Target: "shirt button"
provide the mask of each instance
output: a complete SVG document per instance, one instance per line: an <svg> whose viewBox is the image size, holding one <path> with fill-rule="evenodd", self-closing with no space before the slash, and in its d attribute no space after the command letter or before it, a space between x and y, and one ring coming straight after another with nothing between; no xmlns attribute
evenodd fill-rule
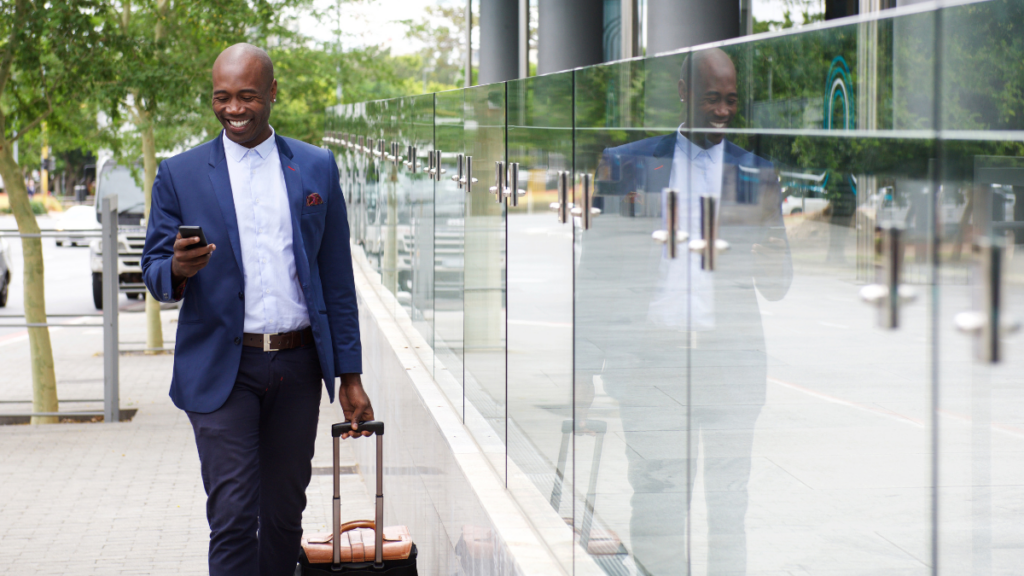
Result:
<svg viewBox="0 0 1024 576"><path fill-rule="evenodd" d="M244 293L240 291L238 294L238 298L241 300L244 300Z"/></svg>
<svg viewBox="0 0 1024 576"><path fill-rule="evenodd" d="M265 292L265 293L269 294L270 293L270 289L266 289Z"/></svg>
<svg viewBox="0 0 1024 576"><path fill-rule="evenodd" d="M235 345L239 345L241 343L241 339L239 337L235 337L234 339L234 343Z"/></svg>

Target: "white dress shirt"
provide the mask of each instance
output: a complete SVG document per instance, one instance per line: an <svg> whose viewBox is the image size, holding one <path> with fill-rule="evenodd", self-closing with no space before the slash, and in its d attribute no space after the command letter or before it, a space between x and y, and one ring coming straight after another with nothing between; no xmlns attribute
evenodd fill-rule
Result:
<svg viewBox="0 0 1024 576"><path fill-rule="evenodd" d="M293 248L293 231L287 191L274 133L269 138L254 148L243 147L222 135L227 162L238 228L243 267L245 311L243 329L245 333L270 334L294 331L310 326L307 307L297 274Z"/></svg>
<svg viewBox="0 0 1024 576"><path fill-rule="evenodd" d="M694 254L687 255L683 244L679 259L662 258L658 290L650 306L649 317L653 323L682 330L705 331L715 329L714 274L701 269L701 257ZM701 197L706 194L721 199L724 152L724 140L706 149L694 144L681 133L677 132L669 186L680 193L680 231L688 232L691 239L701 239ZM662 214L666 214L667 200L663 193L662 198Z"/></svg>

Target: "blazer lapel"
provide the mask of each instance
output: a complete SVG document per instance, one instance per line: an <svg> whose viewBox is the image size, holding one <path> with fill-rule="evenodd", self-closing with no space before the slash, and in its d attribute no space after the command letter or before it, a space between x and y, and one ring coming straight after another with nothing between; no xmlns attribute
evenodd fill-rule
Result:
<svg viewBox="0 0 1024 576"><path fill-rule="evenodd" d="M648 185L647 190L652 193L660 193L665 188L669 186L673 160L673 153L675 149L675 132L662 138L657 144L652 154L653 158L649 163L647 178Z"/></svg>
<svg viewBox="0 0 1024 576"><path fill-rule="evenodd" d="M209 177L227 229L232 249L239 271L244 274L244 269L242 261L239 235L231 185L222 138L222 134L215 139L209 162L212 168Z"/></svg>
<svg viewBox="0 0 1024 576"><path fill-rule="evenodd" d="M294 162L292 152L283 138L275 135L289 200L293 234L293 249L296 266L300 281L304 288L309 284L308 280L310 276L308 260L304 248L304 244L301 232L301 212L304 200L300 169Z"/></svg>

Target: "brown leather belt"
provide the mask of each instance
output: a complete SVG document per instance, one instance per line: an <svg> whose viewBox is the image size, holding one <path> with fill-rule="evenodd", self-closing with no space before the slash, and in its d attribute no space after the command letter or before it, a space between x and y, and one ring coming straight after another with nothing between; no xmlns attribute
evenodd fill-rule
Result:
<svg viewBox="0 0 1024 576"><path fill-rule="evenodd" d="M292 349L314 343L313 333L310 326L302 330L276 334L263 334L243 333L243 345L251 347L261 348L266 352Z"/></svg>

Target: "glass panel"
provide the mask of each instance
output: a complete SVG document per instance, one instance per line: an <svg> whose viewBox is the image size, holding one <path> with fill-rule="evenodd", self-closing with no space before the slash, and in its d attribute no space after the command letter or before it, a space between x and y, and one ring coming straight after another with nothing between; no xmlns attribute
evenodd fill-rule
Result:
<svg viewBox="0 0 1024 576"><path fill-rule="evenodd" d="M374 157L371 149L375 147L381 133L380 112L380 102L367 102L365 106L364 118L365 122L362 145L358 153L362 157L358 160L363 168L365 205L364 248L367 258L374 269L383 276L384 244L384 234L386 234L387 208L385 192L380 184L380 165Z"/></svg>
<svg viewBox="0 0 1024 576"><path fill-rule="evenodd" d="M398 154L403 157L407 156L406 145L416 146L417 162L416 172L412 174L403 169L409 180L408 188L399 188L405 192L400 198L400 221L409 228L403 229L402 240L400 244L404 260L399 272L399 289L410 294L408 309L414 325L432 347L433 346L434 280L434 183L427 171L427 163L421 161L433 150L434 132L434 96L430 94L407 98L404 127L405 133L400 140Z"/></svg>
<svg viewBox="0 0 1024 576"><path fill-rule="evenodd" d="M435 185L434 236L434 342L436 361L434 375L456 407L464 407L463 378L463 340L464 302L463 298L465 259L465 220L466 194L453 179L458 173L456 158L464 148L465 95L462 90L436 93L434 123L435 147L442 152L442 168L447 171Z"/></svg>
<svg viewBox="0 0 1024 576"><path fill-rule="evenodd" d="M346 105L345 130L347 144L343 153L349 185L350 214L349 215L353 239L358 246L365 249L367 215L366 180L361 152L357 148L360 135L364 135L365 131L361 125L360 113L362 104Z"/></svg>
<svg viewBox="0 0 1024 576"><path fill-rule="evenodd" d="M573 535L571 528L574 508L572 430L572 291L573 255L571 222L562 223L549 206L558 200L558 173L568 172L567 182L572 183L572 72L508 82L508 161L517 165L518 181L512 182L512 163L508 170L508 188L525 194L506 201L508 238L508 445L509 465L508 486L567 571L571 571Z"/></svg>
<svg viewBox="0 0 1024 576"><path fill-rule="evenodd" d="M580 237L581 254L576 283L577 399L587 399L584 369L591 371L595 407L605 394L613 416L608 429L620 432L625 446L605 448L611 477L603 481L611 494L598 493L594 521L609 528L599 535L624 544L637 568L648 574L677 574L684 560L696 574L833 571L837 557L871 573L926 573L930 562L931 478L929 326L925 286L916 286L920 301L900 305L898 330L879 329L880 318L860 298L861 285L884 280L881 225L900 224L907 243L926 246L931 234L926 193L932 132L916 131L931 116L927 104L900 92L910 82L896 71L913 63L916 82L934 64L894 42L892 19L806 32L633 63L577 72L577 166L597 162L600 217ZM679 230L696 243L681 243L675 258L650 233L669 228L667 187L678 191ZM907 258L903 284L927 284L931 276L928 260ZM927 42L932 14L902 17L901 22L916 34L912 43ZM728 246L706 248L712 229ZM592 558L607 565L608 558L592 550Z"/></svg>
<svg viewBox="0 0 1024 576"><path fill-rule="evenodd" d="M398 243L399 227L398 214L399 174L398 165L384 156L390 152L391 143L398 140L403 110L403 99L378 101L379 119L379 128L371 155L371 159L377 167L379 175L379 196L382 204L383 220L382 225L383 255L381 263L382 282L387 290L396 296L396 301L400 303L402 298L398 290L398 264L399 252Z"/></svg>
<svg viewBox="0 0 1024 576"><path fill-rule="evenodd" d="M692 537L693 567L706 549L708 567L739 565L744 555L751 572L791 569L795 553L812 541L814 554L802 554L800 565L813 572L829 570L839 556L872 573L928 573L931 560L932 481L930 328L926 295L932 268L925 255L933 234L928 199L928 160L934 148L932 133L918 130L931 117L929 101L919 102L906 94L907 85L929 79L930 57L911 56L893 33L914 30L914 44L934 38L932 14L857 24L791 36L724 51L741 70L747 57L753 72L739 98L762 103L771 78L769 102L805 100L802 125L783 132L760 132L774 127L770 116L748 133L726 134L724 167L735 174L732 190L722 182L719 233L733 245L711 277L717 325L705 331L690 318L698 343L691 352L691 442L703 461L704 512L693 500L690 525L708 522L707 539ZM871 283L889 293L887 266L902 263L901 290L919 294L918 302L897 302L898 323L883 311L886 295L875 313L862 301L862 284ZM700 88L691 100L692 140L713 140L721 111ZM690 57L690 85L710 87L723 52L707 51ZM712 467L729 467L743 451L745 495ZM712 387L748 378L748 390L722 397ZM691 198L703 190L695 161L691 165ZM899 229L899 246L889 256L890 226ZM752 203L774 214L758 214L754 224L746 211ZM748 412L723 426L721 409L738 415L737 408ZM807 527L780 536L778 523ZM722 368L740 358L749 358L749 368ZM715 504L711 492L725 488L728 500ZM733 125L743 128L738 104ZM731 522L716 528L715 515ZM714 461L716 448L725 458Z"/></svg>
<svg viewBox="0 0 1024 576"><path fill-rule="evenodd" d="M575 105L574 158L576 173L575 204L582 204L581 175L594 175L594 207L601 210L589 230L582 230L580 219L575 217L576 250L574 330L575 394L574 416L579 433L575 442L575 476L586 501L575 509L575 523L582 553L576 557L577 572L593 573L598 566L609 574L685 574L685 410L674 397L677 389L685 390L685 380L665 386L656 379L659 374L686 375L686 354L677 344L653 347L662 353L654 357L648 317L661 249L651 241L651 233L661 227L660 188L648 187L646 177L670 172L664 161L639 155L635 147L648 148L648 137L665 138L643 128L643 60L581 69L575 72Z"/></svg>
<svg viewBox="0 0 1024 576"><path fill-rule="evenodd" d="M477 182L468 182L469 190L463 190L466 198L465 235L465 398L488 421L497 437L504 443L506 426L505 299L505 223L504 205L488 188L494 185L495 161L505 161L505 84L495 84L465 89L464 149L467 158L472 158L472 174L467 174L467 178L475 178ZM480 443L490 444L489 439L479 438Z"/></svg>
<svg viewBox="0 0 1024 576"><path fill-rule="evenodd" d="M359 103L346 106L345 130L346 134L345 139L348 143L345 148L344 155L348 173L348 180L351 191L349 197L351 201L350 219L352 231L352 237L361 250L364 245L366 230L366 213L365 180L359 160L361 155L356 149L358 136L364 132L359 125L359 118L357 114L360 107Z"/></svg>
<svg viewBox="0 0 1024 576"><path fill-rule="evenodd" d="M940 295L937 316L940 405L937 418L940 427L939 566L943 574L1016 574L1024 563L1024 530L1020 521L1024 498L1020 485L1024 424L1022 381L1024 372L1022 337L1010 328L1024 316L1024 258L1015 251L1024 241L1024 123L1018 89L1022 51L1019 39L1024 21L1024 2L1013 0L954 7L942 10L941 121L941 185L936 195ZM991 295L998 286L998 307Z"/></svg>

